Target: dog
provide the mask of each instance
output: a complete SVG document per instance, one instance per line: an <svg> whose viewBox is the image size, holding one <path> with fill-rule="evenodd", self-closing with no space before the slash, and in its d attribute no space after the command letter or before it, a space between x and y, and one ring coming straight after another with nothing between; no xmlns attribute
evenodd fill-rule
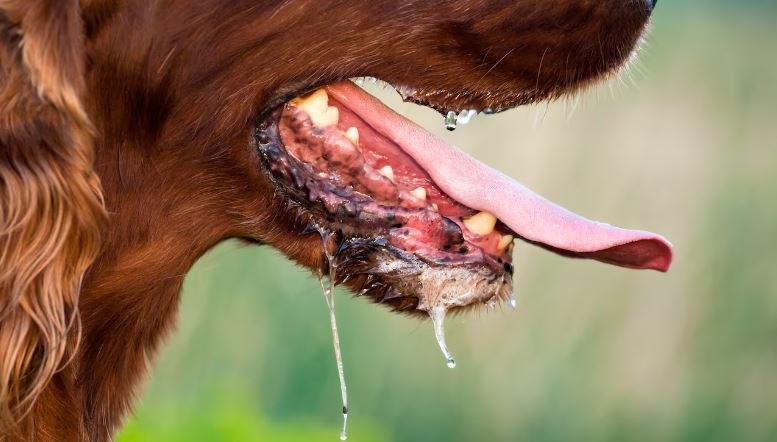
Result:
<svg viewBox="0 0 777 442"><path fill-rule="evenodd" d="M617 74L638 47L655 4L654 0L467 0L463 1L217 0L0 0L0 434L8 441L109 441L133 406L137 390L158 347L174 324L183 278L199 256L230 237L277 248L291 260L396 311L426 315L510 300L513 268L510 256L514 237L569 257L588 258L631 268L669 269L671 245L659 235L594 223L550 203L524 187L453 149L389 109L348 81L356 77L375 77L396 88L404 99L439 111L450 129L473 113L499 112L525 104L562 97Z"/></svg>

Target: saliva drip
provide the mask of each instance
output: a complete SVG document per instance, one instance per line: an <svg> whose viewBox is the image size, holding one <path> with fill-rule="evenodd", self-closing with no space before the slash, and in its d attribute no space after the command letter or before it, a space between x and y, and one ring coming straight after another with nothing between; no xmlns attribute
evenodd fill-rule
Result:
<svg viewBox="0 0 777 442"><path fill-rule="evenodd" d="M447 368L455 368L456 363L452 355L449 351L446 344L443 325L446 312L446 308L442 306L434 307L428 312L433 323L435 336L439 346L446 360Z"/></svg>
<svg viewBox="0 0 777 442"><path fill-rule="evenodd" d="M518 309L517 308L517 302L514 293L510 293L508 300L510 307L514 310Z"/></svg>
<svg viewBox="0 0 777 442"><path fill-rule="evenodd" d="M330 326L331 329L342 399L343 426L340 436L341 440L347 440L347 426L348 410L347 389L344 374L344 369L340 346L339 336L336 319L334 301L334 292L336 277L336 271L337 265L333 250L330 248L333 244L336 249L336 243L333 243L334 239L330 233L322 230L321 234L324 252L327 259L329 270L328 278L325 277L323 271L319 271L319 279L323 295L329 310ZM329 279L326 283L324 279Z"/></svg>
<svg viewBox="0 0 777 442"><path fill-rule="evenodd" d="M456 129L457 125L457 120L458 116L456 112L454 111L449 111L446 115L444 120L445 128L450 131L452 131Z"/></svg>
<svg viewBox="0 0 777 442"><path fill-rule="evenodd" d="M477 111L473 109L468 109L460 112L457 117L457 124L460 125L464 125L468 124L473 117L477 114Z"/></svg>

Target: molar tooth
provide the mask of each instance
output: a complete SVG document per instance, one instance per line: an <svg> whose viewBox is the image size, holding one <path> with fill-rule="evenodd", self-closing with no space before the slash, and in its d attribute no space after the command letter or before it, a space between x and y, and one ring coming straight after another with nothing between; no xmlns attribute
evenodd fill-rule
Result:
<svg viewBox="0 0 777 442"><path fill-rule="evenodd" d="M500 238L500 239L497 246L498 250L503 251L513 242L514 238L512 235L505 235Z"/></svg>
<svg viewBox="0 0 777 442"><path fill-rule="evenodd" d="M495 216L487 212L482 211L472 216L464 219L463 220L464 225L472 232L482 236L487 235L493 231L497 220Z"/></svg>
<svg viewBox="0 0 777 442"><path fill-rule="evenodd" d="M393 182L394 180L394 176L393 169L390 165L386 165L378 170L379 173L387 178Z"/></svg>
<svg viewBox="0 0 777 442"><path fill-rule="evenodd" d="M345 132L345 137L349 139L354 146L358 147L359 145L359 133L357 128L355 127L349 127Z"/></svg>
<svg viewBox="0 0 777 442"><path fill-rule="evenodd" d="M425 201L427 196L427 193L425 188L423 187L419 187L409 192L412 195L416 198L420 200Z"/></svg>

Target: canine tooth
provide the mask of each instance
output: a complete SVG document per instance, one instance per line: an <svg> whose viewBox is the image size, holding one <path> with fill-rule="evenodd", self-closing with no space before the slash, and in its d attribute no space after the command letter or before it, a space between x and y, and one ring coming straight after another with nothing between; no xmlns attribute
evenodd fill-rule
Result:
<svg viewBox="0 0 777 442"><path fill-rule="evenodd" d="M313 120L314 124L319 127L325 127L335 125L339 122L339 109L336 107L329 106L323 116L319 118L319 121L317 122Z"/></svg>
<svg viewBox="0 0 777 442"><path fill-rule="evenodd" d="M500 238L500 239L497 246L498 250L503 251L513 242L514 238L512 235L505 235Z"/></svg>
<svg viewBox="0 0 777 442"><path fill-rule="evenodd" d="M387 178L392 181L394 181L394 176L393 169L390 165L386 165L378 170L379 173Z"/></svg>
<svg viewBox="0 0 777 442"><path fill-rule="evenodd" d="M324 89L317 89L317 90L304 97L298 97L291 102L300 109L308 112L312 111L315 113L324 113L328 106L328 95Z"/></svg>
<svg viewBox="0 0 777 442"><path fill-rule="evenodd" d="M495 216L487 212L482 211L470 217L463 219L464 225L472 232L482 236L489 234L493 231L497 220Z"/></svg>
<svg viewBox="0 0 777 442"><path fill-rule="evenodd" d="M426 200L427 194L426 189L423 187L419 187L415 189L409 192L409 193L415 197L420 200Z"/></svg>
<svg viewBox="0 0 777 442"><path fill-rule="evenodd" d="M318 127L325 127L339 123L339 111L336 107L328 106L328 95L324 89L319 89L307 96L295 99L291 102L299 109L307 113L314 125Z"/></svg>
<svg viewBox="0 0 777 442"><path fill-rule="evenodd" d="M353 145L358 147L359 145L359 133L357 128L355 127L349 127L345 132L345 137L349 139Z"/></svg>

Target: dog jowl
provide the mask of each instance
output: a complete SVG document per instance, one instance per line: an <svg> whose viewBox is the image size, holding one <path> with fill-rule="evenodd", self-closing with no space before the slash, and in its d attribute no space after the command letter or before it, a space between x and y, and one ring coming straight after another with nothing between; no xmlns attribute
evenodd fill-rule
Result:
<svg viewBox="0 0 777 442"><path fill-rule="evenodd" d="M11 440L108 440L131 407L133 394L146 372L146 363L173 324L184 274L204 252L229 237L275 247L294 261L396 311L431 316L439 323L446 312L511 300L514 267L510 255L516 241L534 244L565 256L593 259L629 268L667 271L673 258L670 244L658 234L617 228L576 216L465 154L393 111L349 80L361 77L377 78L396 88L404 100L437 110L450 128L477 113L501 112L528 103L562 97L619 72L640 42L654 5L651 0L279 1L32 0L0 3L0 105L0 193L0 340L0 425Z"/></svg>

